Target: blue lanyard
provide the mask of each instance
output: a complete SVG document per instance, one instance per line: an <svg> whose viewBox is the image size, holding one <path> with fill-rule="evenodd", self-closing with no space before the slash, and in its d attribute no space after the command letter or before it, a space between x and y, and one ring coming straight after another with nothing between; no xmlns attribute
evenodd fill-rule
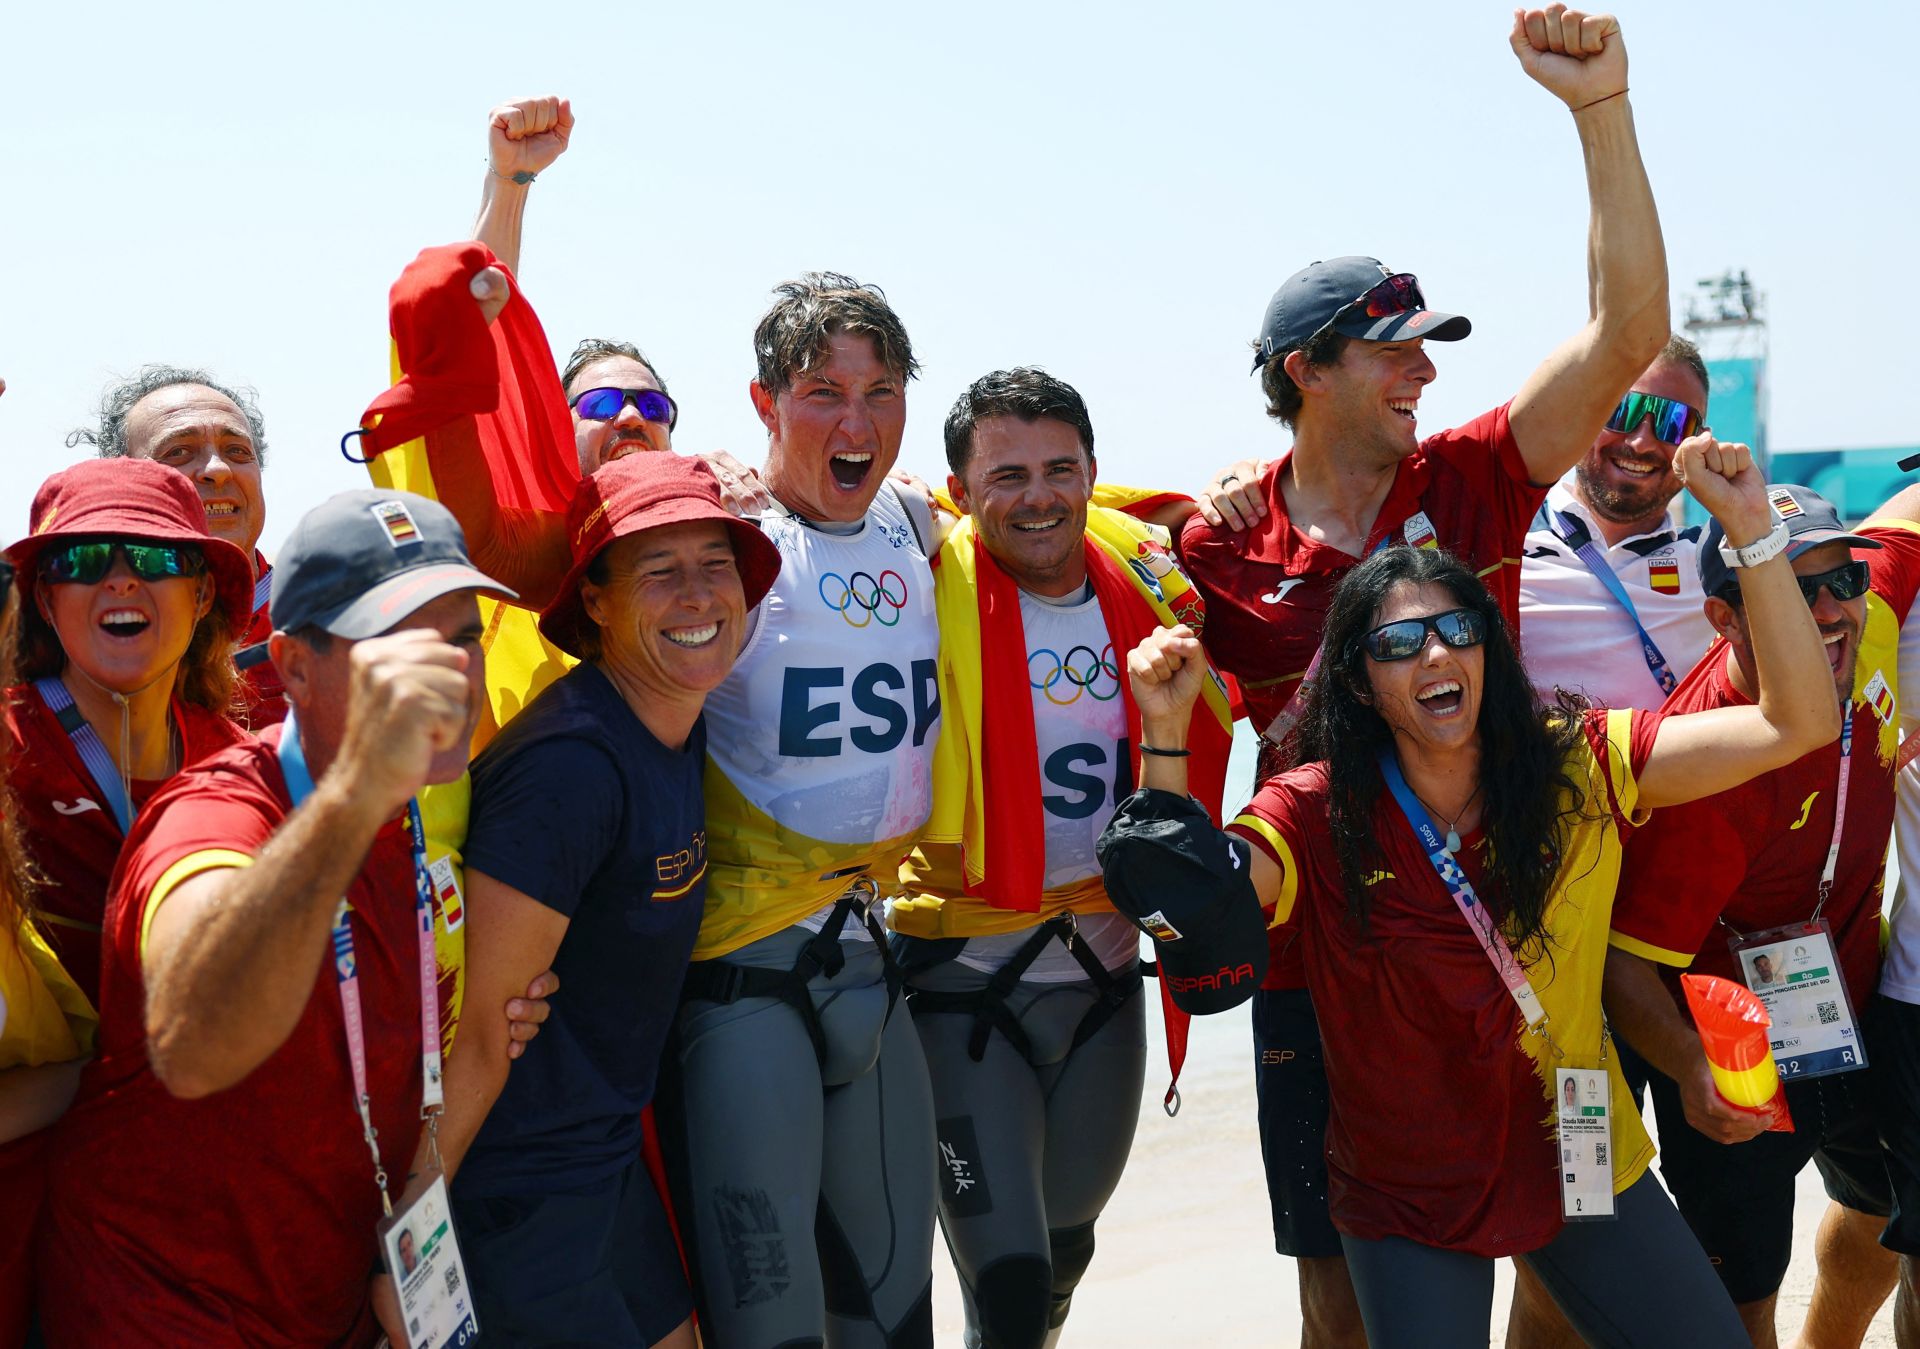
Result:
<svg viewBox="0 0 1920 1349"><path fill-rule="evenodd" d="M124 836L129 832L136 812L120 775L105 745L81 713L63 682L57 678L49 677L34 681L34 687L69 737L98 789L104 797Z"/></svg>
<svg viewBox="0 0 1920 1349"><path fill-rule="evenodd" d="M421 994L422 1042L422 1117L434 1128L443 1098L436 961L434 951L432 886L426 858L424 826L417 799L408 800L408 816L414 877ZM366 1064L364 1027L349 906L344 896L337 907L331 938L355 1093L355 1105L372 1158L376 1180L387 1215L393 1212L371 1112ZM304 753L295 716L291 711L282 727L279 755L289 794L295 808L315 789Z"/></svg>
<svg viewBox="0 0 1920 1349"><path fill-rule="evenodd" d="M1636 630L1648 670L1666 695L1671 695L1678 683L1662 653L1639 619L1631 598L1584 525L1565 513L1553 512L1551 516L1554 526L1552 532L1574 552L1626 613Z"/></svg>
<svg viewBox="0 0 1920 1349"><path fill-rule="evenodd" d="M1400 809L1426 851L1431 864L1518 1007L1529 1030L1542 1029L1548 1016L1495 921L1478 899L1470 880L1446 845L1422 803L1410 789L1390 747L1380 750L1377 761L1381 772Z"/></svg>

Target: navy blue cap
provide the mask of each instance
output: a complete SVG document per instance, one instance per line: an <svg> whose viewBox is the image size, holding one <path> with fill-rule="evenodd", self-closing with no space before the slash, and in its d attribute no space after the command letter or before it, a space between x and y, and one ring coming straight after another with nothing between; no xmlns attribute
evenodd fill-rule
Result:
<svg viewBox="0 0 1920 1349"><path fill-rule="evenodd" d="M385 633L424 604L455 591L472 589L510 600L518 595L472 566L459 523L443 505L425 497L405 492L362 489L336 494L301 517L274 561L270 614L274 629L289 632L311 625L354 641Z"/></svg>
<svg viewBox="0 0 1920 1349"><path fill-rule="evenodd" d="M1807 487L1793 484L1773 484L1768 487L1769 502L1787 526L1790 541L1785 554L1790 561L1811 548L1830 542L1843 542L1858 548L1880 549L1880 542L1847 531L1836 508L1827 498ZM1725 531L1718 520L1712 520L1697 554L1697 565L1703 593L1712 597L1738 582L1722 556L1719 547L1725 540Z"/></svg>
<svg viewBox="0 0 1920 1349"><path fill-rule="evenodd" d="M1304 346L1312 337L1330 325L1345 336L1374 342L1424 338L1441 341L1460 340L1471 333L1471 322L1462 316L1421 309L1371 319L1363 311L1333 322L1338 313L1395 273L1374 257L1351 256L1316 262L1290 276L1274 294L1266 309L1252 367L1257 373L1272 357Z"/></svg>

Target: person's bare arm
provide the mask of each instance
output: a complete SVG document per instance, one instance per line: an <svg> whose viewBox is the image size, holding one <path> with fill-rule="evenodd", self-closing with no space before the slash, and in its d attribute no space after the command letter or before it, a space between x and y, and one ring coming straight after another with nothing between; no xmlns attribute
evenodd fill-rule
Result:
<svg viewBox="0 0 1920 1349"><path fill-rule="evenodd" d="M1767 1115L1739 1109L1718 1094L1697 1031L1686 1021L1651 961L1615 947L1607 952L1603 983L1603 1006L1612 1027L1646 1060L1678 1085L1687 1122L1704 1135L1722 1143L1740 1143L1763 1132L1770 1121Z"/></svg>
<svg viewBox="0 0 1920 1349"><path fill-rule="evenodd" d="M86 1058L35 1066L18 1066L0 1071L0 1145L36 1132L54 1123L65 1113L75 1094Z"/></svg>
<svg viewBox="0 0 1920 1349"><path fill-rule="evenodd" d="M550 964L570 923L566 916L486 874L470 869L466 872L467 890L466 999L475 1007L504 1005ZM513 1047L507 1018L484 1016L463 1022L447 1062L445 1106L438 1134L445 1171L451 1179L505 1084Z"/></svg>
<svg viewBox="0 0 1920 1349"><path fill-rule="evenodd" d="M1759 677L1758 702L1668 717L1659 724L1647 762L1638 775L1639 805L1651 810L1716 794L1786 765L1836 738L1840 732L1839 705L1820 635L1784 552L1757 566L1741 569L1738 575ZM1744 548L1766 537L1773 523L1765 483L1744 445L1723 445L1704 432L1681 443L1674 464L1691 491L1721 523L1731 544Z"/></svg>
<svg viewBox="0 0 1920 1349"><path fill-rule="evenodd" d="M515 181L516 176L536 175L551 165L566 149L575 122L567 99L552 96L510 100L492 109L489 115L489 170L484 180L482 202L470 237L487 245L508 269L519 274L523 222L532 180Z"/></svg>
<svg viewBox="0 0 1920 1349"><path fill-rule="evenodd" d="M1638 146L1627 90L1628 65L1619 25L1611 15L1588 15L1557 4L1542 10L1517 11L1510 42L1526 73L1571 109L1582 147L1590 201L1588 248L1590 318L1582 329L1552 353L1523 385L1510 408L1511 430L1534 484L1555 482L1587 452L1621 395L1657 356L1669 333L1666 259L1657 211Z"/></svg>
<svg viewBox="0 0 1920 1349"><path fill-rule="evenodd" d="M1141 745L1164 750L1187 750L1193 709L1203 690L1207 664L1200 641L1185 624L1158 628L1128 654L1128 678L1141 718ZM1189 795L1188 759L1183 756L1156 755L1142 752L1140 787L1185 796ZM1262 909L1271 909L1282 895L1284 876L1280 868L1261 848L1251 848L1250 877Z"/></svg>
<svg viewBox="0 0 1920 1349"><path fill-rule="evenodd" d="M432 630L413 630L358 642L352 651L348 719L341 749L312 792L283 823L250 866L204 872L181 882L149 916L143 957L148 1053L156 1075L176 1097L202 1097L239 1083L283 1044L304 1011L325 953L337 905L361 866L376 834L424 784L434 754L460 743L468 720L469 686L464 672L472 652L445 642Z"/></svg>

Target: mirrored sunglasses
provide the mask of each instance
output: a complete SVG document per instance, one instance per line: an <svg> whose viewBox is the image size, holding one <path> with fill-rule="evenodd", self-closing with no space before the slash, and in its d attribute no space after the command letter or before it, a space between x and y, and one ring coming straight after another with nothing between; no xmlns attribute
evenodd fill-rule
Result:
<svg viewBox="0 0 1920 1349"><path fill-rule="evenodd" d="M111 571L115 554L121 555L134 575L149 581L201 575L206 569L204 556L196 547L137 543L117 540L93 540L73 543L50 549L41 556L39 567L41 576L53 583L95 584Z"/></svg>
<svg viewBox="0 0 1920 1349"><path fill-rule="evenodd" d="M1486 622L1481 613L1468 609L1457 609L1422 617L1400 620L1382 625L1365 634L1360 640L1364 651L1377 662L1391 662L1408 658L1425 649L1429 633L1436 633L1448 647L1458 649L1479 645L1486 639Z"/></svg>
<svg viewBox="0 0 1920 1349"><path fill-rule="evenodd" d="M1822 587L1828 590L1837 601L1850 601L1867 594L1871 585L1871 572L1867 563L1855 560L1823 573L1795 577L1796 582L1809 608L1817 605ZM1740 598L1738 580L1730 580L1721 593L1724 598L1736 601Z"/></svg>
<svg viewBox="0 0 1920 1349"><path fill-rule="evenodd" d="M671 432L677 422L677 405L665 392L654 389L628 389L613 387L601 387L583 391L569 402L569 406L583 419L595 421L609 421L619 416L623 406L630 402L645 421L666 425Z"/></svg>
<svg viewBox="0 0 1920 1349"><path fill-rule="evenodd" d="M1402 273L1389 276L1341 309L1342 315L1349 317L1363 314L1369 318L1378 318L1425 309L1426 303L1415 274Z"/></svg>
<svg viewBox="0 0 1920 1349"><path fill-rule="evenodd" d="M1702 412L1682 402L1647 393L1629 391L1620 401L1606 424L1606 430L1628 435L1645 419L1652 418L1651 430L1656 439L1672 446L1699 431L1704 421Z"/></svg>

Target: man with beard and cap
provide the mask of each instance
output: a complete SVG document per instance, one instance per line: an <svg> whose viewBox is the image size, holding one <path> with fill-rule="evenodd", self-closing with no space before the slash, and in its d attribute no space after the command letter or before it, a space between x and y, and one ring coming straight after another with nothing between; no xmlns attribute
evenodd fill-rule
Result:
<svg viewBox="0 0 1920 1349"><path fill-rule="evenodd" d="M254 562L253 621L238 637L236 663L240 670L247 725L256 732L285 718L287 707L280 679L267 654L272 568L257 546L266 519L262 474L266 452L264 425L252 391L226 386L203 371L154 363L107 390L101 401L98 427L73 431L68 445L91 444L102 459L123 456L150 459L185 473L202 497L207 533L243 548Z"/></svg>
<svg viewBox="0 0 1920 1349"><path fill-rule="evenodd" d="M1653 892L1662 902L1632 905L1630 920L1617 917L1606 972L1606 1008L1615 1028L1651 1066L1665 1184L1714 1263L1759 1349L1775 1344L1775 1300L1791 1255L1795 1177L1810 1159L1819 1166L1830 1200L1817 1243L1818 1271L1802 1342L1857 1345L1896 1279L1896 1258L1877 1243L1893 1198L1879 1131L1880 1044L1859 1026L1881 976L1880 919L1884 861L1895 809L1895 763L1903 698L1897 659L1900 630L1920 589L1920 488L1906 488L1850 533L1829 501L1801 485L1770 487L1798 580L1822 634L1844 718L1840 740L1732 791L1654 813L1626 847L1620 894ZM1792 1129L1769 1129L1769 1113L1738 1109L1716 1093L1699 1037L1681 1005L1678 971L1687 969L1744 983L1766 1004ZM1728 569L1720 531L1711 528L1699 548L1699 579L1716 640L1662 708L1669 713L1748 705L1760 688L1737 571ZM1770 983L1755 969L1761 949L1778 965Z"/></svg>
<svg viewBox="0 0 1920 1349"><path fill-rule="evenodd" d="M1280 769L1303 685L1316 668L1327 607L1340 580L1373 551L1394 544L1446 549L1471 566L1515 627L1523 540L1550 486L1590 450L1622 396L1659 352L1669 328L1664 246L1627 95L1627 58L1617 21L1556 6L1516 12L1509 43L1525 71L1566 105L1580 137L1589 191L1590 319L1528 378L1511 401L1461 426L1422 438L1415 429L1422 394L1438 373L1423 343L1465 338L1467 319L1429 310L1416 278L1360 256L1318 262L1287 278L1268 305L1253 359L1271 415L1294 430L1293 447L1261 471L1241 463L1217 478L1214 498L1181 532L1181 556L1205 600L1208 622L1201 639L1215 667L1236 677L1250 716L1267 741L1260 778ZM1327 1093L1321 1041L1297 942L1276 931L1271 965L1253 1013L1262 1143L1278 1251L1298 1259L1307 1349L1363 1345L1360 1319L1328 1210L1325 1161Z"/></svg>
<svg viewBox="0 0 1920 1349"><path fill-rule="evenodd" d="M1706 423L1708 372L1696 345L1676 334L1621 400L1585 457L1550 492L1527 537L1520 581L1519 606L1529 673L1545 699L1558 687L1580 693L1598 706L1657 706L1698 661L1715 635L1703 607L1696 566L1703 527L1674 528L1667 509L1681 487L1671 465L1677 444Z"/></svg>

